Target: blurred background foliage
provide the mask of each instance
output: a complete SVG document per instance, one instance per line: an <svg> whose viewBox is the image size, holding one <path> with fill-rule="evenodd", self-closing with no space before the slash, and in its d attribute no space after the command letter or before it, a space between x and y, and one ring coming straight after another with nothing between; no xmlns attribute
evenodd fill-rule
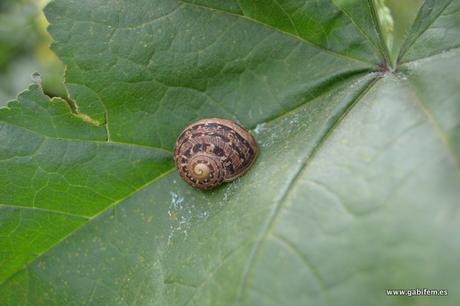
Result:
<svg viewBox="0 0 460 306"><path fill-rule="evenodd" d="M14 99L18 93L24 90L32 81L32 74L36 72L40 73L44 90L47 95L66 97L66 92L63 84L64 74L64 66L49 48L51 39L46 30L48 24L42 10L50 0L0 0L0 106L4 105L10 100ZM380 9L380 25L384 36L390 46L391 54L397 54L406 31L413 21L422 0L374 0Z"/></svg>
<svg viewBox="0 0 460 306"><path fill-rule="evenodd" d="M51 96L66 96L63 84L64 74L64 66L49 48L51 39L46 30L47 22L43 12L43 8L50 0L0 0L0 106L5 105L8 101L13 99L32 82L32 74L36 72L40 73L42 79L42 83L45 93Z"/></svg>

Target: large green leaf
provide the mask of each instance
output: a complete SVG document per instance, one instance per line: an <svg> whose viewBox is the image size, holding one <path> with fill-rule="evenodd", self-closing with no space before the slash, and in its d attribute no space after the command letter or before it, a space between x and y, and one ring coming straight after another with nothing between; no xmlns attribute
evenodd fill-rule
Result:
<svg viewBox="0 0 460 306"><path fill-rule="evenodd" d="M454 236L460 231L460 71L460 10L460 1L423 1L411 28L406 33L396 67L387 66L392 62L378 25L372 1L363 0L305 1L134 0L55 0L46 9L55 43L53 48L66 65L69 100L49 100L35 84L0 112L0 305L332 305L459 305L460 245ZM197 192L180 180L174 169L171 153L176 136L192 120L214 116L234 119L253 130L262 152L249 174L212 192ZM449 297L387 297L384 291L390 288L449 288Z"/></svg>

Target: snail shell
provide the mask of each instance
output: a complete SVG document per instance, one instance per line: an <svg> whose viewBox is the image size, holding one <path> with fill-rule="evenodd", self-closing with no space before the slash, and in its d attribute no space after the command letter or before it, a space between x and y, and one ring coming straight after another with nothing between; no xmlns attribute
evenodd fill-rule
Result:
<svg viewBox="0 0 460 306"><path fill-rule="evenodd" d="M206 190L214 188L225 182L231 181L244 174L254 162L257 156L258 152L256 141L249 132L239 125L229 120L214 118L209 119L202 119L190 125L181 133L176 142L175 155L175 159L176 167L181 177L189 184L193 187Z"/></svg>

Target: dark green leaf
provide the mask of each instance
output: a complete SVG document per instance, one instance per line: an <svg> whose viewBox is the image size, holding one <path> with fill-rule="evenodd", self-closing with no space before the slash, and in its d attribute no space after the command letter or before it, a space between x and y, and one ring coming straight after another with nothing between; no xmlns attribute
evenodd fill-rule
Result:
<svg viewBox="0 0 460 306"><path fill-rule="evenodd" d="M275 1L271 2L199 0L185 2L169 0L94 1L56 0L46 9L55 41L53 48L67 66L67 85L71 101L50 100L34 85L0 113L0 261L0 301L7 305L358 305L458 305L460 246L454 238L459 229L460 167L460 72L458 8L460 1L424 1L398 57L403 65L388 67L390 56L376 21L376 11L371 1ZM231 118L252 129L262 151L256 163L244 177L211 192L197 192L181 181L173 169L171 153L177 134L191 121L206 117ZM449 288L449 297L387 297L385 288Z"/></svg>

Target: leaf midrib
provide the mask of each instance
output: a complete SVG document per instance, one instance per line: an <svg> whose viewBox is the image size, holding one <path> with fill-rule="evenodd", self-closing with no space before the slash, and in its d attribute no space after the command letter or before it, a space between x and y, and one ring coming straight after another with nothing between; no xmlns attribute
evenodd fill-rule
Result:
<svg viewBox="0 0 460 306"><path fill-rule="evenodd" d="M287 198L298 180L306 170L311 161L320 150L323 145L329 138L347 115L359 101L363 99L368 92L376 85L380 78L374 78L369 84L345 110L342 114L331 126L321 138L310 154L306 158L288 184L279 201L275 203L269 216L266 223L264 223L245 266L242 279L235 302L235 306L240 306L244 295L244 291L248 286L248 281L252 266L256 259L261 246L271 231L274 224ZM416 101L416 105L424 115L426 120L432 127L434 131L446 149L447 155L451 157L458 171L460 172L460 158L454 154L450 144L449 139L439 125L434 116L425 106L410 83L407 81L407 88ZM401 82L393 73L389 73L387 77L393 78ZM322 279L317 279L321 286ZM316 273L313 274L318 277Z"/></svg>
<svg viewBox="0 0 460 306"><path fill-rule="evenodd" d="M344 9L340 9L335 2L331 0L331 3L340 11L344 13L355 27L367 40L372 46L373 50L379 55L381 60L385 60L387 56L384 51L382 51L362 28L362 27L357 24L348 12ZM371 16L375 27L379 28L378 22L379 21L375 20L375 16ZM381 43L385 44L386 43L382 40ZM380 35L379 39L383 39Z"/></svg>
<svg viewBox="0 0 460 306"><path fill-rule="evenodd" d="M376 77L370 81L369 84L352 100L338 117L324 133L320 138L318 142L314 147L312 151L307 155L297 171L291 178L281 196L272 208L267 220L263 225L249 257L246 265L243 271L243 275L236 299L235 305L240 305L244 294L244 291L247 287L251 267L255 261L263 241L265 241L267 236L270 232L279 214L282 209L286 199L289 195L298 180L324 144L329 138L347 115L353 108L369 91L381 78Z"/></svg>
<svg viewBox="0 0 460 306"><path fill-rule="evenodd" d="M264 23L260 21L247 16L238 14L224 10L206 6L205 5L188 2L185 0L177 0L185 5L198 8L216 12L219 12L223 14L232 16L250 21L254 23L259 24L271 30L294 38L308 45L318 48L327 53L332 54L338 57L345 58L345 59L363 64L374 66L377 64L365 61L361 59L356 58L324 47L306 39L289 32L284 31L269 24Z"/></svg>
<svg viewBox="0 0 460 306"><path fill-rule="evenodd" d="M418 33L416 37L410 37L410 35L406 36L404 40L401 44L402 48L401 46L397 59L397 62L403 59L405 55L418 40L421 35L426 32L426 30L430 28L438 19L451 4L452 4L453 0L450 0L442 9L439 13L423 30ZM411 31L418 20L421 12L422 8L426 2L426 0L424 0L422 4L419 7L414 21L410 29ZM409 41L410 38L413 41ZM417 60L418 59L414 59L413 61ZM404 62L402 63L406 63L408 62Z"/></svg>
<svg viewBox="0 0 460 306"><path fill-rule="evenodd" d="M449 138L446 133L441 127L435 115L431 113L417 93L412 83L407 80L405 82L410 93L414 98L416 104L424 115L425 115L426 119L432 127L435 132L446 150L447 155L451 157L456 168L460 173L460 157L455 154L451 144L450 143Z"/></svg>
<svg viewBox="0 0 460 306"><path fill-rule="evenodd" d="M446 52L454 52L460 49L460 43L459 45L453 46L449 48L439 51L441 52L436 52L432 54L422 57L406 61L399 64L399 67L401 67L412 64L412 63L421 62L425 60L431 59L431 58L439 56L442 54L444 54Z"/></svg>

